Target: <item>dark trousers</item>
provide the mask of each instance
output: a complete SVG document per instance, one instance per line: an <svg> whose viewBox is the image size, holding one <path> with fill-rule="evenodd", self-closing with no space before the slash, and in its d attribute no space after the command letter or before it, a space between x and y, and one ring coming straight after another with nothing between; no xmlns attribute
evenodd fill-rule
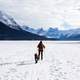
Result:
<svg viewBox="0 0 80 80"><path fill-rule="evenodd" d="M39 60L41 55L41 60L43 60L43 50L38 50L38 58Z"/></svg>

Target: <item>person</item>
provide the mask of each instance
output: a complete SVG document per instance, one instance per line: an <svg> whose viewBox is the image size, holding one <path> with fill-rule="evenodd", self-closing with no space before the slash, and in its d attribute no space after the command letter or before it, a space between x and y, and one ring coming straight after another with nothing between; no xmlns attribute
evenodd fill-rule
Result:
<svg viewBox="0 0 80 80"><path fill-rule="evenodd" d="M43 41L40 41L37 47L38 49L38 58L39 60L41 55L41 60L43 60L43 51L45 47L43 43L41 42Z"/></svg>

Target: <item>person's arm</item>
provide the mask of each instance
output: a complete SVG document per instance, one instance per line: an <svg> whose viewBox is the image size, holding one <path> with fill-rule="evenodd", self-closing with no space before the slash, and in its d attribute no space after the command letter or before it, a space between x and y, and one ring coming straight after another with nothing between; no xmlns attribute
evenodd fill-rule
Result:
<svg viewBox="0 0 80 80"><path fill-rule="evenodd" d="M39 48L39 45L37 45L37 48Z"/></svg>
<svg viewBox="0 0 80 80"><path fill-rule="evenodd" d="M43 43L43 48L45 48L45 47Z"/></svg>

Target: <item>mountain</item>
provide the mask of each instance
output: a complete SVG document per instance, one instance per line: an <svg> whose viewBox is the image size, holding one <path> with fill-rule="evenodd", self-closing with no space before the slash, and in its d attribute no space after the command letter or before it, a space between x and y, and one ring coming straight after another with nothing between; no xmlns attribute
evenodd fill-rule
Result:
<svg viewBox="0 0 80 80"><path fill-rule="evenodd" d="M51 38L55 39L53 38L58 39L59 38L58 29L56 28L50 28L47 30L42 29L44 28L34 29L26 26L24 30L38 35L48 37L46 38Z"/></svg>
<svg viewBox="0 0 80 80"><path fill-rule="evenodd" d="M49 28L46 33L45 35L49 38L54 38L59 39L60 38L60 34L58 28Z"/></svg>
<svg viewBox="0 0 80 80"><path fill-rule="evenodd" d="M43 28L40 28L36 30L36 34L43 36L45 36L46 32Z"/></svg>
<svg viewBox="0 0 80 80"><path fill-rule="evenodd" d="M40 36L36 34L23 30L19 24L17 24L17 22L10 16L6 14L1 11L0 12L0 40L44 40L49 39L43 36Z"/></svg>
<svg viewBox="0 0 80 80"><path fill-rule="evenodd" d="M61 35L62 34L60 38L62 41L62 39L65 40L80 40L80 28L76 29L73 29L61 31Z"/></svg>
<svg viewBox="0 0 80 80"><path fill-rule="evenodd" d="M35 29L28 27L27 26L25 30L32 33L42 36L44 36L50 39L64 40L80 40L80 27L79 29L75 29L65 30L60 30L57 28L51 28L51 27L47 30L42 29L44 28Z"/></svg>
<svg viewBox="0 0 80 80"><path fill-rule="evenodd" d="M27 26L23 26L23 28L22 29L31 33L37 34L36 33L38 32L36 30L32 28Z"/></svg>
<svg viewBox="0 0 80 80"><path fill-rule="evenodd" d="M36 34L41 36L45 36L44 35L46 31L44 30L42 29L44 28L40 28L36 29L26 26L22 26L24 27L23 30Z"/></svg>
<svg viewBox="0 0 80 80"><path fill-rule="evenodd" d="M17 23L12 17L1 11L0 12L0 21L7 25L8 26L14 29L20 30L21 28L19 27L21 26L17 24Z"/></svg>
<svg viewBox="0 0 80 80"><path fill-rule="evenodd" d="M64 30L60 30L57 28L51 28L51 27L47 30L42 29L44 28L34 29L33 28L26 26L21 26L10 16L1 11L0 12L0 40L80 40L80 28L76 29ZM69 25L68 26L69 28Z"/></svg>
<svg viewBox="0 0 80 80"><path fill-rule="evenodd" d="M46 40L48 38L41 36L39 36L35 34L33 34L29 32L22 30L13 29L1 22L0 23L0 40Z"/></svg>

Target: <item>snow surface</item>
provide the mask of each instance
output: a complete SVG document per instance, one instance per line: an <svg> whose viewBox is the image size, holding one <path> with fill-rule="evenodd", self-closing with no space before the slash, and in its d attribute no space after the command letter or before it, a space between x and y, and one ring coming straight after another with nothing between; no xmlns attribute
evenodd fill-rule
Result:
<svg viewBox="0 0 80 80"><path fill-rule="evenodd" d="M39 42L40 41L1 41L0 44L0 80L80 80L80 42L72 41L71 42L67 41L43 41L43 43L44 43L46 47L44 51L44 59L43 61L39 61L39 63L37 64L34 63L34 53L38 52L36 47Z"/></svg>

